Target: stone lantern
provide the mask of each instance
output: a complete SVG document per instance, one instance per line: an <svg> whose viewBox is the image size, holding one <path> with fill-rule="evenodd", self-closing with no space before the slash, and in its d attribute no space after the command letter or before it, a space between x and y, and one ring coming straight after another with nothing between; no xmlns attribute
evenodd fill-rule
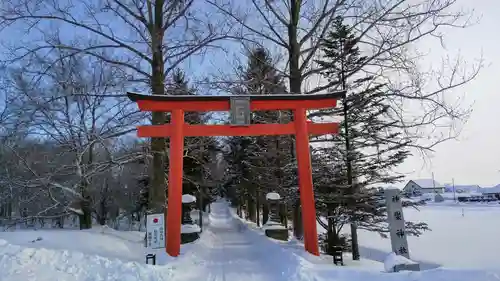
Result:
<svg viewBox="0 0 500 281"><path fill-rule="evenodd" d="M288 240L289 236L287 227L281 223L280 214L281 196L277 193L271 192L266 195L266 200L269 207L269 218L267 222L263 226L266 236L279 240L286 241Z"/></svg>
<svg viewBox="0 0 500 281"><path fill-rule="evenodd" d="M190 194L184 194L182 197L182 215L181 224L182 222L181 229L181 243L183 244L193 242L199 238L199 234L201 230L199 226L193 223L191 216L191 209L195 206L196 202L196 197Z"/></svg>

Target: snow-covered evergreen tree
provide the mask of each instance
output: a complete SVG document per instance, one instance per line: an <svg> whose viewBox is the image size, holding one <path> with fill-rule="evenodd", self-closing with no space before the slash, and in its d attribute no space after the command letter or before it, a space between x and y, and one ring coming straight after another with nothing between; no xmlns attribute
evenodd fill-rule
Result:
<svg viewBox="0 0 500 281"><path fill-rule="evenodd" d="M367 65L366 57L362 56L358 46L356 36L352 29L340 17L335 20L332 29L322 43L323 58L317 63L325 69L321 74L330 81L331 90L346 90L347 94L337 108L311 114L316 117L337 116L343 117L339 134L331 137L327 144L318 149L320 156L315 157L315 177L317 203L319 214L328 218L326 222L319 220L331 236L328 240L332 243L338 243L340 230L346 224L351 222L354 226L351 236L356 239L356 227L382 233L387 232L385 205L379 187L384 187L400 181L403 176L392 171L410 155L408 148L411 143L396 127L390 117L392 110L387 94L387 87L368 73L361 75L359 70ZM427 229L427 225L408 223L408 232L412 234L420 234L421 230ZM353 257L359 258L356 240L353 238Z"/></svg>

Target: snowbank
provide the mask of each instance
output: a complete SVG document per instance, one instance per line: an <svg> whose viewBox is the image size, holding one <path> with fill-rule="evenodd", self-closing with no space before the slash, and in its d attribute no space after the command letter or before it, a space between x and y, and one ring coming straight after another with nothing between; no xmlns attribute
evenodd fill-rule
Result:
<svg viewBox="0 0 500 281"><path fill-rule="evenodd" d="M329 280L342 281L496 281L500 280L498 276L499 272L493 272L474 270L462 270L440 269L416 272L406 271L395 273L387 273L362 270L351 268L342 268L338 267L330 270L314 270L314 279L308 279L311 280L318 280L325 281Z"/></svg>
<svg viewBox="0 0 500 281"><path fill-rule="evenodd" d="M112 259L94 255L88 255L78 252L54 250L39 248L29 248L10 244L4 240L0 240L0 280L5 281L33 280L40 281L68 280L77 281L98 281L111 280L144 281L172 280L171 272L162 270L158 267L147 266L136 262L126 262L116 259ZM81 244L86 244L86 241L81 241Z"/></svg>
<svg viewBox="0 0 500 281"><path fill-rule="evenodd" d="M417 263L403 256L397 254L393 252L391 252L384 261L384 268L386 272L393 272L395 267L399 265L408 265L417 264Z"/></svg>
<svg viewBox="0 0 500 281"><path fill-rule="evenodd" d="M111 258L118 258L122 260L142 262L144 249L144 233L133 231L117 231L111 228L105 227L94 227L93 229L85 230L67 230L63 229L41 230L34 231L32 230L17 230L13 232L0 232L0 238L6 241L10 244L23 246L31 248L44 248L58 250L69 250L91 255L98 255Z"/></svg>

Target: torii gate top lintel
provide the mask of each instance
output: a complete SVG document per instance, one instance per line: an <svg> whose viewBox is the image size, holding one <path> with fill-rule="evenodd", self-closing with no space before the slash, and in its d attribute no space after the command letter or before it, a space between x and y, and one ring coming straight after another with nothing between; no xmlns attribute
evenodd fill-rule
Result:
<svg viewBox="0 0 500 281"><path fill-rule="evenodd" d="M248 99L250 103L250 110L254 111L263 110L282 110L302 108L309 109L318 109L336 107L336 101L345 95L345 91L341 91L323 94L297 95L286 94L272 95L146 95L128 92L127 94L131 101L137 102L140 109L146 111L171 111L175 109L181 109L185 111L226 111L230 110L230 103L232 99Z"/></svg>
<svg viewBox="0 0 500 281"><path fill-rule="evenodd" d="M338 99L342 98L346 91L337 91L321 94L301 94L297 95L291 94L262 95L147 95L130 92L127 93L128 97L133 101L145 100L164 101L229 101L233 97L247 97L253 100L269 100L267 101L277 100L281 101L286 100L310 100L333 99Z"/></svg>

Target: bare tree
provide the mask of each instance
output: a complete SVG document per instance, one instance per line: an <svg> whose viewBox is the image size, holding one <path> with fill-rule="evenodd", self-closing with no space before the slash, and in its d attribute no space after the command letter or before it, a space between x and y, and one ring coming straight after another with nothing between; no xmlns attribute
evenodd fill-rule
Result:
<svg viewBox="0 0 500 281"><path fill-rule="evenodd" d="M446 98L454 89L462 86L476 77L481 63L467 67L460 58L444 60L437 68L429 71L423 70L418 62L424 55L418 51L416 43L425 39L436 38L440 43L445 39L444 34L448 28L464 28L471 24L472 14L457 9L457 0L419 0L415 1L395 0L372 1L354 0L322 0L314 1L292 0L251 0L248 5L241 5L229 0L208 0L209 3L231 19L235 24L243 27L239 34L259 42L285 58L279 68L288 82L289 92L293 94L307 94L336 90L339 83L320 78L318 74L325 71L325 67L314 62L321 57L320 49L322 41L336 18L340 17L356 31L358 44L366 58L363 64L348 73L346 79L361 73L367 73L378 78L380 82L388 84L392 90L391 101L400 108L398 126L408 134L415 136L415 140L421 140L423 128L442 126L449 128L456 121L460 121L468 116L469 109ZM439 135L431 141L419 142L416 147L428 149L455 135ZM405 114L410 110L417 114Z"/></svg>
<svg viewBox="0 0 500 281"><path fill-rule="evenodd" d="M106 190L106 184L94 180L99 176L109 177L115 167L140 160L145 156L141 151L128 154L117 154L116 139L135 131L135 126L144 120L145 115L137 110L129 100L121 95L113 97L113 93L122 93L126 74L122 69L109 65L88 55L78 55L68 56L66 50L58 50L55 55L37 59L38 70L34 68L34 63L28 67L22 67L12 71L13 95L8 111L17 114L19 125L28 128L27 136L50 148L38 153L40 158L28 158L19 153L15 146L9 146L24 168L31 176L28 182L19 179L16 184L26 188L37 188L47 193L53 204L62 207L66 207L80 215L80 228L90 228L92 224L93 205L92 194L94 190ZM33 83L33 78L41 75L39 69L47 69L37 83ZM64 194L65 201L61 201L53 192L60 192Z"/></svg>
<svg viewBox="0 0 500 281"><path fill-rule="evenodd" d="M153 94L160 95L168 94L165 89L165 78L188 58L201 53L208 47L216 47L214 42L228 37L228 31L220 20L199 1L191 0L108 0L101 1L91 0L76 1L30 0L5 0L0 5L0 26L7 28L15 28L17 34L27 32L29 41L13 45L10 62L21 60L30 61L55 49L63 49L67 51L67 56L82 54L90 55L110 65L122 67L127 74L129 81L142 82ZM150 207L158 211L163 209L165 201L165 140L161 138L152 138L151 151L153 155L150 200ZM155 112L152 116L152 124L163 124L166 120L165 113ZM52 41L54 30L64 32L63 40ZM112 54L103 54L103 50L113 50ZM81 40L85 35L91 40Z"/></svg>

